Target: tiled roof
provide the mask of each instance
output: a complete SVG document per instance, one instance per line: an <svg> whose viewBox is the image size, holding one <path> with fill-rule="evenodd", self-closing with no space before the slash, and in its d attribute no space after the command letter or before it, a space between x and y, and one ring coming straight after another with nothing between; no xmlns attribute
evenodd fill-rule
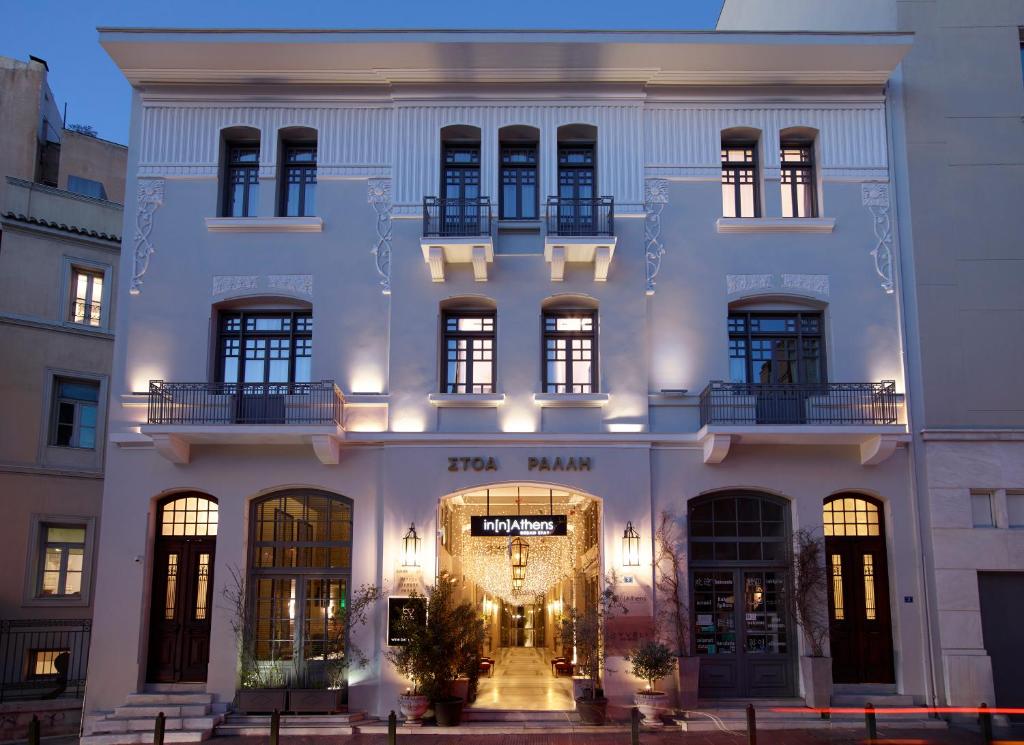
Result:
<svg viewBox="0 0 1024 745"><path fill-rule="evenodd" d="M103 240L120 243L122 238L120 236L97 231L47 220L9 211L3 214L5 218L27 223L87 236Z"/></svg>

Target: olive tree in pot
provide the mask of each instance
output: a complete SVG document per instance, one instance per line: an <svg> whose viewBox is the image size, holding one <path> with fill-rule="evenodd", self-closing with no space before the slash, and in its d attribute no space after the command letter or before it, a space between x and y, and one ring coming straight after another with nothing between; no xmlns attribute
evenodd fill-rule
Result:
<svg viewBox="0 0 1024 745"><path fill-rule="evenodd" d="M668 711L668 694L655 689L655 684L676 670L676 656L669 647L657 641L649 640L638 647L625 659L632 664L631 674L647 682L647 688L634 694L634 701L644 718L645 723L656 723L661 714Z"/></svg>
<svg viewBox="0 0 1024 745"><path fill-rule="evenodd" d="M613 617L629 612L618 598L613 588L618 584L615 572L610 572L605 578L605 588L599 595L596 602L582 608L570 608L563 616L561 629L563 645L568 648L574 647L576 654L576 671L586 682L582 696L576 697L576 708L584 724L603 725L607 716L608 700L604 696L601 680L606 658L605 633L607 624Z"/></svg>
<svg viewBox="0 0 1024 745"><path fill-rule="evenodd" d="M700 658L692 655L690 643L690 623L686 577L686 537L675 514L663 510L655 534L655 582L659 600L657 611L658 630L661 638L667 640L675 656L675 668L672 672L676 707L684 712L697 708Z"/></svg>
<svg viewBox="0 0 1024 745"><path fill-rule="evenodd" d="M824 654L829 635L828 578L825 563L824 539L806 529L794 531L790 583L791 591L790 612L805 638L807 653L799 659L804 684L806 705L812 708L824 708L830 706L833 686L832 675L832 660Z"/></svg>
<svg viewBox="0 0 1024 745"><path fill-rule="evenodd" d="M239 663L239 688L236 694L236 708L243 713L264 713L287 710L287 675L284 662L280 657L277 645L270 641L264 648L257 648L254 620L249 613L246 598L246 582L244 573L235 566L228 569L232 580L223 592L238 647Z"/></svg>

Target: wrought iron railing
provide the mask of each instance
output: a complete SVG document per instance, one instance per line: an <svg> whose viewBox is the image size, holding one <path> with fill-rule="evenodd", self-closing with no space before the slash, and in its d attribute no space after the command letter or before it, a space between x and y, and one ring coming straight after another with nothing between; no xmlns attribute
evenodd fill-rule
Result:
<svg viewBox="0 0 1024 745"><path fill-rule="evenodd" d="M20 619L0 621L0 702L31 699L51 699L61 697L81 698L84 694L87 670L91 627L91 619Z"/></svg>
<svg viewBox="0 0 1024 745"><path fill-rule="evenodd" d="M778 425L881 425L898 423L898 396L894 380L870 383L766 384L753 384L712 381L703 391L700 398L701 425L717 425L771 424Z"/></svg>
<svg viewBox="0 0 1024 745"><path fill-rule="evenodd" d="M423 209L423 237L470 237L491 235L491 205L490 198L485 196L472 199L452 199L429 196L424 198Z"/></svg>
<svg viewBox="0 0 1024 745"><path fill-rule="evenodd" d="M559 236L614 236L614 199L609 196L581 199L573 199L554 196L549 196L547 200L547 234Z"/></svg>
<svg viewBox="0 0 1024 745"><path fill-rule="evenodd" d="M332 380L304 383L181 383L156 380L150 382L147 420L149 424L192 424L205 425L228 424L289 424L318 425L341 424L344 402L341 392Z"/></svg>

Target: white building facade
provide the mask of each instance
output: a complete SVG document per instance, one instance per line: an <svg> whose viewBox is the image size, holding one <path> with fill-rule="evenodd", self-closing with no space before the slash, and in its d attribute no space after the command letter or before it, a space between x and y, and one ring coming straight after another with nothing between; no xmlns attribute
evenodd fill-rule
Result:
<svg viewBox="0 0 1024 745"><path fill-rule="evenodd" d="M100 40L134 86L126 234L136 236L125 256L115 359L87 710L109 711L152 683L198 683L222 709L235 700L240 681L235 619L224 599L243 577L246 613L261 649L301 676L325 656L332 606L362 584L387 584L395 594L449 570L493 625L492 647L527 644L555 653L557 609L584 604L615 570L637 629L656 615L653 532L662 512L672 513L686 536L692 651L701 657L702 697L799 697L805 690L798 663L806 645L785 612L788 538L800 528L824 533L832 581L834 676L849 694L869 689L930 701L918 517L911 493L897 233L890 211L894 120L884 86L911 41L903 34L824 34L541 32L184 32L104 30ZM469 526L472 515L565 514L569 535L540 539L524 588L510 588ZM349 630L372 660L348 675L349 708L386 715L406 684L385 660L387 610L381 605L367 626ZM604 681L612 703L626 703L637 685L620 659ZM538 617L527 635L500 619L504 607L533 607ZM402 550L411 524L422 541L414 562ZM630 526L640 537L639 567L623 546Z"/></svg>

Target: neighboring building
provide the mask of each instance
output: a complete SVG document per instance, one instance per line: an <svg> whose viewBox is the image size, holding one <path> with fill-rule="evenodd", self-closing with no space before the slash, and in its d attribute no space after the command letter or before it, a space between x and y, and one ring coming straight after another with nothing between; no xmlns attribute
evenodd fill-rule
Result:
<svg viewBox="0 0 1024 745"><path fill-rule="evenodd" d="M1024 668L1020 664L1018 620L1024 610L1024 394L1018 382L1024 338L1021 291L1024 286L1024 215L1018 206L1024 189L1024 74L1022 68L1024 2L968 3L951 0L917 3L876 0L866 3L814 0L726 0L718 28L873 30L913 31L915 44L891 80L895 188L891 215L898 227L904 296L916 489L924 526L936 702L956 706L985 702L1024 708Z"/></svg>
<svg viewBox="0 0 1024 745"><path fill-rule="evenodd" d="M113 352L113 331L127 148L64 131L48 83L45 62L0 59L0 335L0 400L4 414L0 421L0 489L4 517L0 532L4 570L0 579L0 707L14 723L21 699L43 697L58 688L63 651L68 653L66 694L83 697L102 488L107 392ZM91 198L59 187L86 177L98 183L106 198ZM77 732L78 718L65 712L51 712L56 724Z"/></svg>
<svg viewBox="0 0 1024 745"><path fill-rule="evenodd" d="M560 611L592 602L608 571L616 570L632 611L628 625L611 629L613 657L655 614L652 536L662 510L675 514L688 537L693 649L700 656L702 697L799 697L808 685L797 665L805 643L785 613L789 536L799 528L826 530L845 653L834 668L847 693L924 702L930 697L918 525L908 456L900 308L889 244L876 233L891 174L885 83L912 42L903 34L816 34L565 32L195 32L110 29L100 40L134 87L128 190L138 197L128 215L114 367L89 695L89 733L122 730L140 693L189 691L204 717L184 726L202 737L237 696L240 680L234 624L245 621L263 666L284 665L293 682L320 676L344 634L331 620L353 587L387 582L398 595L448 569L491 624L491 649L503 656L529 645L549 656L562 650L554 630ZM406 684L380 655L388 640L383 606L365 627L348 630L373 660L349 675L349 707L385 716ZM529 562L512 566L502 528L471 524L486 515L564 515L567 536L531 536ZM619 658L604 683L614 704L628 701L636 684ZM227 606L238 576L249 592L238 620ZM479 705L529 709L496 694Z"/></svg>

